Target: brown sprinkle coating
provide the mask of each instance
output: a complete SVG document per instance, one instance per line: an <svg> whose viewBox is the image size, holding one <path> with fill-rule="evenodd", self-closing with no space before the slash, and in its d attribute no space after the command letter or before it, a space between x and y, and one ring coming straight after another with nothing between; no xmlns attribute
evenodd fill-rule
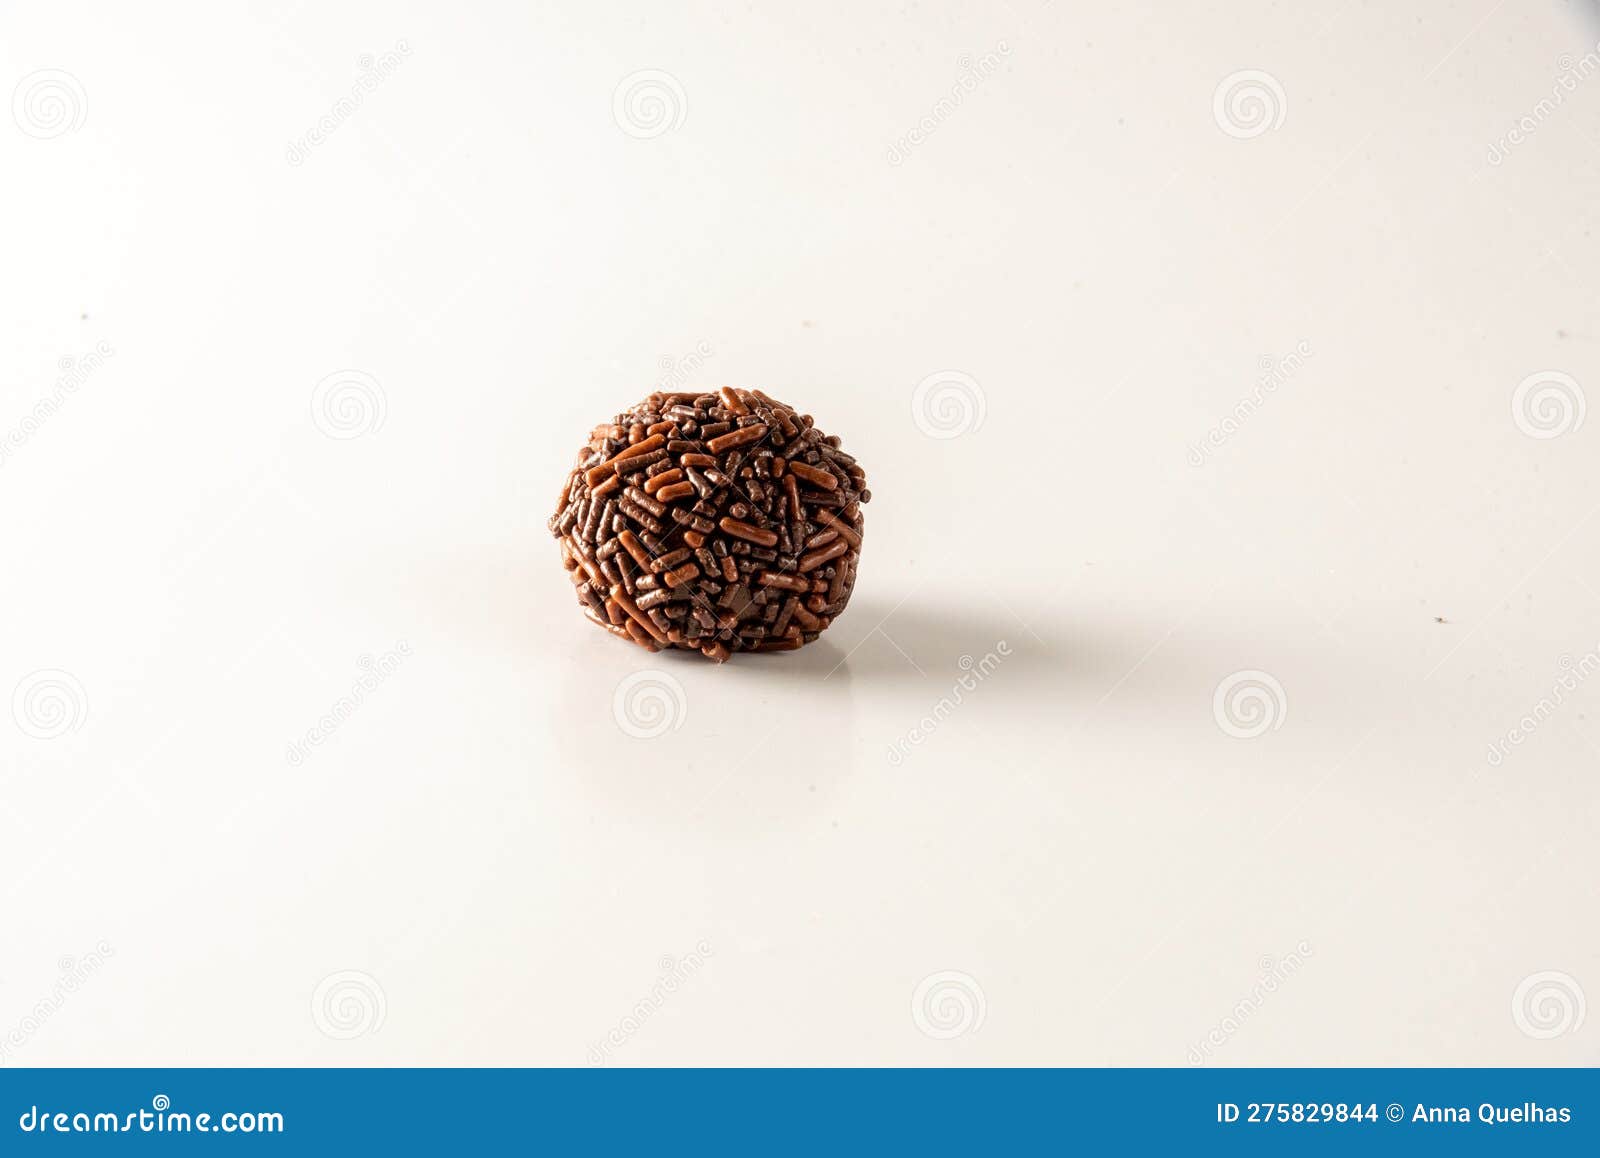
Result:
<svg viewBox="0 0 1600 1158"><path fill-rule="evenodd" d="M770 572L763 572L757 580L761 585L780 588L793 591L810 592L810 583L805 579L795 575L786 575Z"/></svg>
<svg viewBox="0 0 1600 1158"><path fill-rule="evenodd" d="M825 527L838 533L839 537L843 539L853 547L859 548L861 544L861 536L855 529L826 510L819 510L816 514L817 521Z"/></svg>
<svg viewBox="0 0 1600 1158"><path fill-rule="evenodd" d="M753 526L739 519L724 517L718 525L729 534L755 543L763 547L771 547L777 544L778 538L776 534Z"/></svg>
<svg viewBox="0 0 1600 1158"><path fill-rule="evenodd" d="M586 474L586 481L592 486L599 482L606 474L615 471L618 463L648 452L664 445L665 440L660 434L634 443L605 461L591 467Z"/></svg>
<svg viewBox="0 0 1600 1158"><path fill-rule="evenodd" d="M848 543L841 539L824 548L802 557L799 562L798 569L803 572L808 572L816 569L825 563L842 555L850 548Z"/></svg>
<svg viewBox="0 0 1600 1158"><path fill-rule="evenodd" d="M768 433L768 426L756 424L737 429L710 439L706 445L711 452L719 455L728 450L760 440Z"/></svg>
<svg viewBox="0 0 1600 1158"><path fill-rule="evenodd" d="M646 482L644 487L645 493L653 495L662 487L681 481L684 477L683 471L679 469L671 469L651 476Z"/></svg>
<svg viewBox="0 0 1600 1158"><path fill-rule="evenodd" d="M608 632L652 651L670 648L697 652L720 664L737 652L789 651L812 642L844 611L855 583L862 540L862 504L869 499L864 471L810 418L758 391L727 387L712 391L658 393L594 429L566 475L550 526L584 615Z"/></svg>
<svg viewBox="0 0 1600 1158"><path fill-rule="evenodd" d="M803 462L795 462L790 465L789 469L802 480L830 491L836 489L838 485L838 481L834 475L827 471L813 467Z"/></svg>

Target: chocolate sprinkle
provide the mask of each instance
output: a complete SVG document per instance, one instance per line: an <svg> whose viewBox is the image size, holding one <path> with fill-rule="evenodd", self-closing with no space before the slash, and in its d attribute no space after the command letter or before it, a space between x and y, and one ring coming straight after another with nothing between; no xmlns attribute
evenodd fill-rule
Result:
<svg viewBox="0 0 1600 1158"><path fill-rule="evenodd" d="M860 506L871 499L861 467L812 421L759 391L724 387L716 392L656 394L593 430L564 486L549 525L585 615L603 630L653 651L669 648L696 651L719 664L738 651L791 651L815 640L846 607L854 586L864 523Z"/></svg>

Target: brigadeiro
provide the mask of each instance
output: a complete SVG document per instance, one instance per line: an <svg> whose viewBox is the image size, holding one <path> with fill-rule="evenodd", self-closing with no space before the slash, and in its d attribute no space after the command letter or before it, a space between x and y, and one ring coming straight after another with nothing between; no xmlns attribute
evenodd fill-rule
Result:
<svg viewBox="0 0 1600 1158"><path fill-rule="evenodd" d="M549 524L585 615L604 630L652 651L671 648L698 652L719 664L738 651L786 651L811 643L844 611L854 586L863 533L861 505L870 499L863 470L813 419L759 391L725 387L715 392L660 392L593 429L570 474Z"/></svg>

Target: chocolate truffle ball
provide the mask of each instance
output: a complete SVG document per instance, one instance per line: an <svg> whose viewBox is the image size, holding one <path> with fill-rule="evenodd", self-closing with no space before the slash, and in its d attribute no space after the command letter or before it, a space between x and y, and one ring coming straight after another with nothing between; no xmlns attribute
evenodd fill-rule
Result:
<svg viewBox="0 0 1600 1158"><path fill-rule="evenodd" d="M787 651L814 641L846 607L854 585L863 532L861 505L870 499L863 470L812 419L759 391L725 387L715 392L660 392L593 429L569 476L549 525L586 617L610 634L653 651L670 648L697 652L720 664L736 651Z"/></svg>

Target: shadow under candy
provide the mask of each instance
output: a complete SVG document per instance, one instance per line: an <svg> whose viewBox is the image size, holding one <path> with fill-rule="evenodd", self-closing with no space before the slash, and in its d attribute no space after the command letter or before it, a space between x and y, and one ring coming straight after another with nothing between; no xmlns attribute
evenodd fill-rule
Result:
<svg viewBox="0 0 1600 1158"><path fill-rule="evenodd" d="M854 602L824 639L837 635L836 645L843 653L831 677L916 685L956 675L982 665L1032 675L1069 673L1069 655L1080 665L1093 656L1094 650L1054 621L1026 624L1002 607L938 607L907 601L897 606L863 599L858 607Z"/></svg>

